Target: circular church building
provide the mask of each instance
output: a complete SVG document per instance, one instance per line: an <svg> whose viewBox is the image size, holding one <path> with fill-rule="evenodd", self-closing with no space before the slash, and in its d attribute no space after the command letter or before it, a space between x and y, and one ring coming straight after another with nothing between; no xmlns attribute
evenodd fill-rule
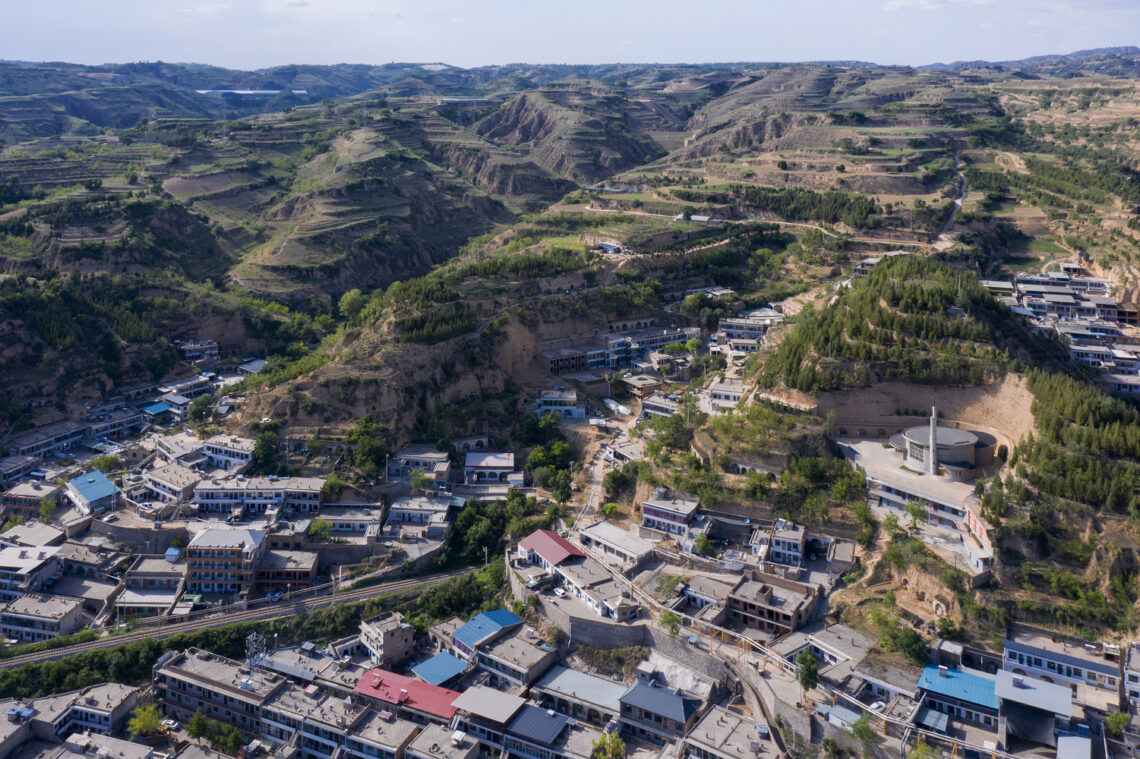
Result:
<svg viewBox="0 0 1140 759"><path fill-rule="evenodd" d="M976 473L976 467L991 464L996 440L987 434L938 425L934 411L928 425L911 427L891 437L890 444L904 454L905 465L910 469L954 480L971 479Z"/></svg>

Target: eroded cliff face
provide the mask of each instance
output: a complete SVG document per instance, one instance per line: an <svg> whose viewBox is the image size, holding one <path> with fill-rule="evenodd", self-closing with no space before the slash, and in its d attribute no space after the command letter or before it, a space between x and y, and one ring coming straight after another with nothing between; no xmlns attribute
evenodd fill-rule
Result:
<svg viewBox="0 0 1140 759"><path fill-rule="evenodd" d="M497 153L489 148L470 147L456 144L447 146L438 151L439 158L454 168L479 189L496 196L508 196L528 210L540 209L575 189L575 184L556 175L531 160L512 159Z"/></svg>
<svg viewBox="0 0 1140 759"><path fill-rule="evenodd" d="M667 152L647 136L636 134L630 127L631 122L622 111L593 113L555 103L538 93L523 93L476 124L476 129L480 135L501 145L529 146L528 157L538 165L557 175L576 182L591 182L664 156Z"/></svg>
<svg viewBox="0 0 1140 759"><path fill-rule="evenodd" d="M511 384L521 385L541 375L535 362L540 352L533 332L514 318L487 340L480 331L433 345L396 344L374 334L348 341L339 350L338 357L310 374L252 397L242 411L242 420L251 421L266 415L285 420L287 429L338 428L369 414L389 427L392 441L404 441L416 424L445 406L468 399L493 399ZM507 406L500 411L522 413L521 399L492 401Z"/></svg>

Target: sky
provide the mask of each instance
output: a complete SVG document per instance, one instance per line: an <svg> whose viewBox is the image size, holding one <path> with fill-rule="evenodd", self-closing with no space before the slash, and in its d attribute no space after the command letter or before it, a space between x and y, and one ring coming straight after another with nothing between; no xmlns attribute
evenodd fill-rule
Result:
<svg viewBox="0 0 1140 759"><path fill-rule="evenodd" d="M920 64L961 60L1005 60L1098 47L1140 44L1140 0L705 0L698 2L675 0L115 0L104 4L87 0L0 0L0 58L7 60L62 61L90 64L144 61L197 62L247 70L291 63L330 64L336 63L441 62L463 67L511 63L695 63L740 61L864 60L883 64Z"/></svg>

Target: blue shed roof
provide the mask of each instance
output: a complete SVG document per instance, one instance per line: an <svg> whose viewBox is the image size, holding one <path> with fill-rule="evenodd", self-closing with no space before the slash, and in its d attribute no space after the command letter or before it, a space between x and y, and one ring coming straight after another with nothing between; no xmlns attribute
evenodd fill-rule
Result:
<svg viewBox="0 0 1140 759"><path fill-rule="evenodd" d="M119 489L101 472L96 470L72 479L69 483L79 494L83 498L90 503L118 493Z"/></svg>
<svg viewBox="0 0 1140 759"><path fill-rule="evenodd" d="M504 609L487 612L481 612L453 633L453 638L470 648L474 649L480 641L509 627L522 624L522 619Z"/></svg>
<svg viewBox="0 0 1140 759"><path fill-rule="evenodd" d="M145 413L156 416L166 412L171 411L171 407L165 403L153 403L142 408L141 410Z"/></svg>
<svg viewBox="0 0 1140 759"><path fill-rule="evenodd" d="M412 672L421 680L431 685L440 686L464 671L466 664L448 652L441 652L422 663L412 668Z"/></svg>
<svg viewBox="0 0 1140 759"><path fill-rule="evenodd" d="M995 691L996 682L994 677L976 670L961 668L947 668L945 675L940 674L939 666L929 665L924 668L923 673L918 682L918 687L929 692L948 697L994 710L998 710L999 704Z"/></svg>

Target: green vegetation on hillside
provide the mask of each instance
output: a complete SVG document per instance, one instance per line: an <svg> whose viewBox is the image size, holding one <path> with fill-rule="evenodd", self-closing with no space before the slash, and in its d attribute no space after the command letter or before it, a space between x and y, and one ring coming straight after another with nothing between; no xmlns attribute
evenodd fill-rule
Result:
<svg viewBox="0 0 1140 759"><path fill-rule="evenodd" d="M874 381L899 380L923 384L973 385L982 383L1018 367L1016 359L995 344L995 331L1016 318L1004 306L997 304L972 275L960 273L944 264L917 256L898 256L882 262L864 279L855 279L830 307L803 315L764 366L763 381L770 386L780 381L790 387L815 393L847 386L865 386Z"/></svg>

